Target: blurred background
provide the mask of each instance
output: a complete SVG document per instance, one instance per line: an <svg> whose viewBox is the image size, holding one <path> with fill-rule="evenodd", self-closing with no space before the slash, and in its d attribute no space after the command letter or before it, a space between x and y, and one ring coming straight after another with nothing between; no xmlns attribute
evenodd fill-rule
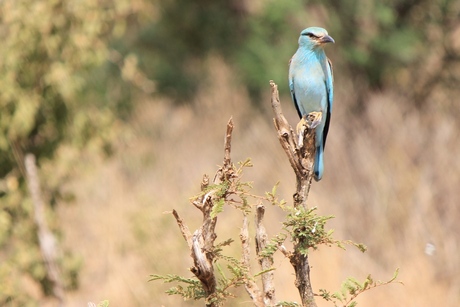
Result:
<svg viewBox="0 0 460 307"><path fill-rule="evenodd" d="M47 221L58 240L61 251L59 261L66 290L66 306L82 306L108 299L111 306L203 306L202 302L186 301L163 293L171 286L148 281L150 274L177 274L191 277L189 251L169 210L177 209L192 231L200 226L201 216L188 200L198 192L203 173L213 176L223 157L223 140L227 121L232 115L235 123L232 152L234 163L251 157L255 167L247 170L243 178L254 183L254 194L262 194L279 181L279 197L291 202L295 181L294 175L277 139L271 118L269 79L278 83L284 113L293 126L299 122L287 87L288 61L296 50L299 31L310 26L324 26L337 43L326 46L326 53L334 64L335 100L325 159L324 179L311 187L310 206L317 206L320 214L337 216L329 224L338 239L350 239L368 245L368 253L325 247L311 254L313 288L336 291L349 275L363 281L369 273L376 279L389 280L397 267L404 285L388 285L363 294L357 301L363 306L457 306L460 299L460 158L460 106L460 0L345 0L341 1L203 0L80 0L6 0L0 2L0 281L0 306L57 306L39 249L32 204L25 181L24 154L33 153L37 159ZM277 299L288 301L299 301L290 262L277 254L276 273ZM240 213L229 207L219 217L217 242L232 238L237 241L225 251L237 257ZM284 214L279 208L267 207L266 224L271 236L280 230ZM252 306L243 288L227 306ZM332 305L318 299L319 307Z"/></svg>

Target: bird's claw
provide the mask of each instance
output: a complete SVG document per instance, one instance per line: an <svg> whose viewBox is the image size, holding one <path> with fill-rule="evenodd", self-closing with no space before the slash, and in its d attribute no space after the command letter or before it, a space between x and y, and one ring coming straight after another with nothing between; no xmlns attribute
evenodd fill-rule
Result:
<svg viewBox="0 0 460 307"><path fill-rule="evenodd" d="M322 112L312 112L307 115L307 120L306 118L307 125L310 129L314 129L321 123L322 117Z"/></svg>
<svg viewBox="0 0 460 307"><path fill-rule="evenodd" d="M310 129L316 129L321 122L322 118L322 112L311 112L307 115L302 117L298 124L297 123L296 132L297 130L299 148L303 147L303 141L305 132L307 128Z"/></svg>

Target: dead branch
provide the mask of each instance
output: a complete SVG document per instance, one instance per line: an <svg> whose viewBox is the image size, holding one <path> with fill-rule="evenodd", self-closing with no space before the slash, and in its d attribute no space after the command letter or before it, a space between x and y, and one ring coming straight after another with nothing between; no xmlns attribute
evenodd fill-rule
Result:
<svg viewBox="0 0 460 307"><path fill-rule="evenodd" d="M294 207L307 209L307 200L313 176L313 168L315 152L315 129L309 125L313 122L310 117L322 116L320 114L308 114L305 128L303 128L303 135L300 136L300 142L298 142L295 134L292 128L287 121L282 112L277 85L272 81L270 81L271 91L271 102L275 117L274 122L280 143L287 156L296 176L296 183L297 181L296 191L293 197L294 203ZM290 261L294 268L296 276L296 286L299 291L303 306L316 307L314 296L310 280L310 268L308 260L308 256L300 254L299 243L294 245L294 252L290 253Z"/></svg>
<svg viewBox="0 0 460 307"><path fill-rule="evenodd" d="M190 249L193 245L192 236L189 229L182 219L179 216L176 210L173 210L172 213L175 218L178 225L180 229L182 235L186 241Z"/></svg>
<svg viewBox="0 0 460 307"><path fill-rule="evenodd" d="M213 244L212 236L205 236L201 229L197 229L193 234L192 243L192 255L194 262L194 266L190 269L193 274L201 281L202 285L207 297L211 296L215 293L217 285L213 267L213 256L210 250L206 250L204 246ZM214 303L210 303L206 305L212 307L218 306ZM212 243L208 241L212 239Z"/></svg>
<svg viewBox="0 0 460 307"><path fill-rule="evenodd" d="M209 177L204 175L201 185L201 196L193 200L192 204L202 212L203 220L201 227L195 231L192 236L185 223L179 216L176 210L172 211L180 230L190 249L194 264L190 269L193 274L199 279L204 290L207 298L212 298L216 293L217 287L217 283L213 265L214 259L214 243L217 236L215 232L217 217L212 215L212 210L215 204L214 191L208 191L209 183ZM233 128L233 121L231 117L227 124L227 128L224 146L224 154L223 165L217 171L212 184L218 184L233 177L234 173L234 169L231 160L231 140ZM211 307L218 307L211 299L206 306Z"/></svg>
<svg viewBox="0 0 460 307"><path fill-rule="evenodd" d="M189 270L200 280L207 297L212 296L216 291L217 284L213 266L214 257L213 252L214 243L217 236L215 233L215 228L217 221L217 217L212 217L211 213L213 206L213 200L212 195L207 196L205 195L202 200L201 210L203 217L203 221L202 226L193 233L192 242L191 247L189 243L191 250L191 255L195 265ZM214 303L208 303L207 306L212 307L218 306ZM202 191L208 186L202 183ZM186 239L187 243L190 242Z"/></svg>
<svg viewBox="0 0 460 307"><path fill-rule="evenodd" d="M300 161L299 151L297 149L296 137L292 128L287 121L282 112L277 85L272 81L270 81L271 90L272 90L271 102L273 110L275 115L274 122L275 127L278 133L278 136L280 143L288 157L290 163L297 177L302 177L306 175L303 171L303 167Z"/></svg>
<svg viewBox="0 0 460 307"><path fill-rule="evenodd" d="M246 214L243 218L243 225L240 234L240 238L242 245L242 261L243 267L250 271L250 248L249 239L248 220ZM247 279L245 282L245 288L252 300L255 306L260 307L265 307L260 290L255 281L251 279Z"/></svg>
<svg viewBox="0 0 460 307"><path fill-rule="evenodd" d="M227 129L226 134L224 148L224 168L227 169L231 167L231 156L230 158L231 150L231 140L233 128L234 127L232 118L231 117L227 125Z"/></svg>
<svg viewBox="0 0 460 307"><path fill-rule="evenodd" d="M267 271L273 268L273 256L267 257L262 257L260 254L265 248L267 244L267 234L265 228L262 223L265 211L265 207L261 204L258 204L256 211L256 250L259 260L259 264L262 270L268 272L262 273L263 299L265 306L272 306L276 305L275 289L274 282L274 271Z"/></svg>
<svg viewBox="0 0 460 307"><path fill-rule="evenodd" d="M231 117L227 124L226 135L224 145L224 155L223 166L219 168L214 179L214 185L229 179L234 175L234 171L232 165L231 158L230 153L231 155L231 139L234 125Z"/></svg>
<svg viewBox="0 0 460 307"><path fill-rule="evenodd" d="M61 277L60 271L57 263L59 256L57 243L55 238L48 226L45 217L45 206L41 194L39 179L36 164L36 160L34 154L26 154L24 161L27 183L27 184L34 208L34 220L37 227L38 237L40 249L45 265L48 277L52 284L52 293L58 300L60 306L63 306L65 297L64 290L64 286Z"/></svg>

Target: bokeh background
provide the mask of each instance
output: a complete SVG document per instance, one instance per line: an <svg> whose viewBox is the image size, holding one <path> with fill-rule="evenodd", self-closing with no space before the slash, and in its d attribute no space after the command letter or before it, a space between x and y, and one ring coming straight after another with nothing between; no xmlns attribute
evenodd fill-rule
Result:
<svg viewBox="0 0 460 307"><path fill-rule="evenodd" d="M49 296L51 290L38 246L31 199L26 188L23 159L26 152L36 155L48 223L59 240L61 269L66 289L66 306L79 306L108 299L111 306L203 306L202 302L186 301L163 293L171 286L148 281L150 274L177 274L191 277L189 252L169 211L176 208L192 230L202 221L199 213L188 201L198 191L203 174L213 175L223 158L223 140L226 122L234 116L233 161L251 158L255 166L245 172L245 180L253 181L255 194L262 194L279 181L279 197L291 202L295 179L278 141L272 123L268 82L272 79L279 85L283 109L292 126L298 121L287 87L288 61L297 48L298 33L312 25L325 27L336 42L325 48L334 65L335 99L331 127L326 150L324 179L311 187L310 202L322 214L337 216L329 224L337 237L367 244L369 252L323 247L311 255L313 289L339 290L341 282L350 275L362 280L370 273L375 279L388 280L397 267L404 285L388 285L363 294L357 301L363 306L457 306L460 301L460 134L460 0L345 0L341 1L203 0L80 0L6 0L0 2L0 290L0 306L57 306L56 300ZM289 261L278 255L276 266L277 299L299 301ZM219 216L218 242L231 237L237 241L225 251L237 257L240 213L229 207ZM266 222L271 236L280 230L284 214L279 208L267 207ZM241 288L228 306L252 306L249 299ZM320 306L332 305L317 299Z"/></svg>

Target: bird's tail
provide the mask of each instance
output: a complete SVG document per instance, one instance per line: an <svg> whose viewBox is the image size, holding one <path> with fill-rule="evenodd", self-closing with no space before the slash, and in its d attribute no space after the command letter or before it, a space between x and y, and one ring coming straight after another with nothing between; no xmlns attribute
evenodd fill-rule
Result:
<svg viewBox="0 0 460 307"><path fill-rule="evenodd" d="M314 177L316 181L318 181L322 179L324 169L323 158L323 146L322 144L316 148L316 152L314 166Z"/></svg>

